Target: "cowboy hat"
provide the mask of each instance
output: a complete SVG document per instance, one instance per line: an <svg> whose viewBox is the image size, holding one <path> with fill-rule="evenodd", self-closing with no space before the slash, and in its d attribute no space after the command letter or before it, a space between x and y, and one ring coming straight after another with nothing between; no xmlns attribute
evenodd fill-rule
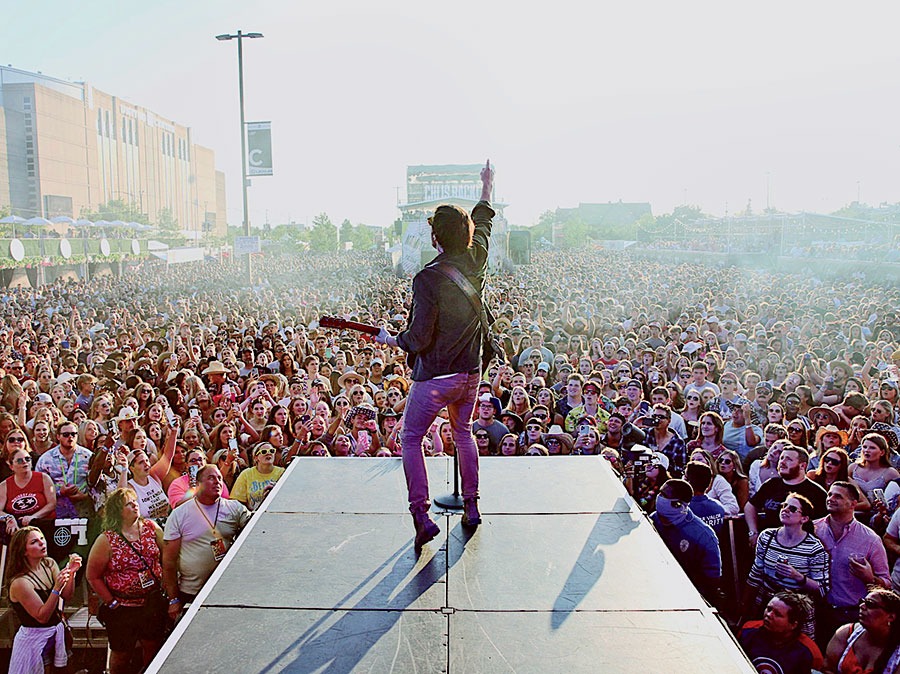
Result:
<svg viewBox="0 0 900 674"><path fill-rule="evenodd" d="M213 360L209 364L201 373L202 375L219 374L227 374L229 371L221 361Z"/></svg>
<svg viewBox="0 0 900 674"><path fill-rule="evenodd" d="M347 384L352 380L360 384L365 384L366 379L363 375L356 371L351 369L341 375L338 379L338 386L341 388L348 388L351 384Z"/></svg>

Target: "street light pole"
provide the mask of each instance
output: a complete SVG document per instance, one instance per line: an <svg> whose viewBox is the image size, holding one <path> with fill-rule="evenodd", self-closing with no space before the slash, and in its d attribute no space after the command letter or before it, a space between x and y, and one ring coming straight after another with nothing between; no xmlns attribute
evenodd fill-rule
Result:
<svg viewBox="0 0 900 674"><path fill-rule="evenodd" d="M238 48L239 92L241 141L241 174L243 209L243 235L249 237L250 233L250 223L249 219L246 165L246 141L244 99L243 69L242 54L242 39L247 38L263 38L263 34L256 32L244 33L239 30L234 35L228 34L217 35L216 39L222 41L236 39ZM252 285L251 256L247 253L246 270L248 285Z"/></svg>

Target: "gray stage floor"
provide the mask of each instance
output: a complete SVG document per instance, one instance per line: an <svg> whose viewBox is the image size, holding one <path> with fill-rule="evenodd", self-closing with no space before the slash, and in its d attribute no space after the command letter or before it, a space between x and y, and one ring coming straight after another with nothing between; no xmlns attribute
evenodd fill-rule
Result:
<svg viewBox="0 0 900 674"><path fill-rule="evenodd" d="M412 546L412 523L406 507L403 469L398 459L303 459L294 462L262 511L213 577L155 662L152 671L175 672L604 672L755 672L717 615L699 596L603 460L596 457L482 458L481 480L483 524L472 535L462 528L458 513L435 513L443 532L416 559ZM432 497L449 491L451 461L428 459Z"/></svg>

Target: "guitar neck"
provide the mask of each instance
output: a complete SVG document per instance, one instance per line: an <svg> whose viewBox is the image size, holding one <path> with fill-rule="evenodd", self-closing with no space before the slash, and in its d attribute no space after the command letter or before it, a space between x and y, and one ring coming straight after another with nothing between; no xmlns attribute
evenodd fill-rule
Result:
<svg viewBox="0 0 900 674"><path fill-rule="evenodd" d="M328 316L324 316L319 322L321 326L331 328L352 330L365 333L374 336L379 334L381 328L371 325Z"/></svg>

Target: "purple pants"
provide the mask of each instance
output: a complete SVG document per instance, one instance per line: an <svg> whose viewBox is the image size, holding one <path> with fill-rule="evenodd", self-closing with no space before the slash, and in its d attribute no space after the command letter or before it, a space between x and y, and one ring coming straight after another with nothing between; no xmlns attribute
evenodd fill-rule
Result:
<svg viewBox="0 0 900 674"><path fill-rule="evenodd" d="M460 469L463 498L478 497L478 453L471 431L472 415L480 377L477 373L458 373L445 378L413 382L403 414L402 445L402 458L408 489L411 512L427 511L430 507L428 481L422 445L422 440L441 409L447 406Z"/></svg>

